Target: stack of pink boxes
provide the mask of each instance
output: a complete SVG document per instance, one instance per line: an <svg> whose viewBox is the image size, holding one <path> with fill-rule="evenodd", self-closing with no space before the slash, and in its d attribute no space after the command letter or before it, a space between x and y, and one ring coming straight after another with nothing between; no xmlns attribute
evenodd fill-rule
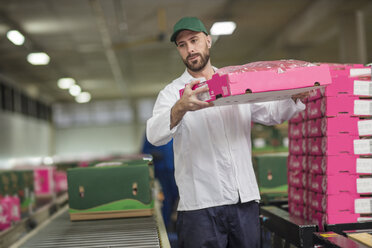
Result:
<svg viewBox="0 0 372 248"><path fill-rule="evenodd" d="M306 110L302 112L290 120L288 134L290 140L289 145L288 170L289 200L289 212L293 215L315 222L322 228L324 224L351 223L361 221L372 220L372 139L364 138L372 135L372 117L372 102L371 98L372 94L371 68L360 65L352 65L330 64L332 83L325 88L312 92L306 103Z"/></svg>

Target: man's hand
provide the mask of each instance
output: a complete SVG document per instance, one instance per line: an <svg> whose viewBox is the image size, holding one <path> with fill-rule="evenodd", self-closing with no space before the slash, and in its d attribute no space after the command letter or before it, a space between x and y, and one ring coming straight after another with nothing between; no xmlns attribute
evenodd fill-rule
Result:
<svg viewBox="0 0 372 248"><path fill-rule="evenodd" d="M197 80L190 83L185 86L184 92L180 100L178 100L171 110L171 122L170 129L171 129L179 123L185 114L189 111L193 111L201 109L208 107L213 106L213 103L209 103L204 101L202 101L197 98L197 94L209 91L209 89L207 86L196 88L198 89L192 90L192 88L201 81Z"/></svg>
<svg viewBox="0 0 372 248"><path fill-rule="evenodd" d="M299 93L294 95L291 97L295 103L296 102L298 98L299 99L302 101L310 95L310 92L302 92L304 93Z"/></svg>

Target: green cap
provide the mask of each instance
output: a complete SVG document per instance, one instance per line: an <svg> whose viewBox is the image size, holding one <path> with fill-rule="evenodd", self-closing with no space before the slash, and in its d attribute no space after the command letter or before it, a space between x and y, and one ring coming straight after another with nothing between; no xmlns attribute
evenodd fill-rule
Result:
<svg viewBox="0 0 372 248"><path fill-rule="evenodd" d="M176 38L180 31L185 30L189 30L199 32L204 32L207 36L208 34L208 33L204 25L198 18L194 17L184 17L178 21L174 26L173 31L173 33L170 39L171 42L175 42Z"/></svg>

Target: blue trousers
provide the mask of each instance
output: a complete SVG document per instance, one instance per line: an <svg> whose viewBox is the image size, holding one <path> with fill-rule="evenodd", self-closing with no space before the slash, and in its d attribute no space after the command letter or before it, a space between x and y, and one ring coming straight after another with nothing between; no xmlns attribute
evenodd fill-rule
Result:
<svg viewBox="0 0 372 248"><path fill-rule="evenodd" d="M220 206L197 210L187 211L178 211L177 223L178 245L181 248L252 248L260 247L260 232L259 209L258 203L252 200L251 202Z"/></svg>

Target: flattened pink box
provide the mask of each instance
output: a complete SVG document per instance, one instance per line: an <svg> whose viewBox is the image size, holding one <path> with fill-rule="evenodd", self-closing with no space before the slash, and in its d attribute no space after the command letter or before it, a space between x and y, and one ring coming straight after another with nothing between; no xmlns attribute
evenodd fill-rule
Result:
<svg viewBox="0 0 372 248"><path fill-rule="evenodd" d="M288 157L287 164L288 170L299 171L307 171L307 156L301 155L289 155Z"/></svg>
<svg viewBox="0 0 372 248"><path fill-rule="evenodd" d="M307 120L307 131L308 137L333 136L346 133L353 136L358 136L358 124L359 118L357 117L347 115L343 114L339 114L338 116L332 117L326 117L314 119ZM342 125L339 124L342 123Z"/></svg>
<svg viewBox="0 0 372 248"><path fill-rule="evenodd" d="M335 175L341 172L347 172L351 174L356 174L357 162L358 156L345 154L339 154L341 155L321 156L308 156L307 160L310 173L315 174Z"/></svg>
<svg viewBox="0 0 372 248"><path fill-rule="evenodd" d="M328 136L309 138L307 139L308 145L307 149L309 155L317 156L326 155L333 155L350 154L354 154L353 140L358 139L358 136L351 136L347 134L341 134L337 136Z"/></svg>
<svg viewBox="0 0 372 248"><path fill-rule="evenodd" d="M324 97L308 103L307 108L307 115L308 119L320 118L325 116L329 117L336 116L342 114L354 115L354 100L356 100L359 98L356 96L346 96L340 95L336 97Z"/></svg>
<svg viewBox="0 0 372 248"><path fill-rule="evenodd" d="M306 122L301 122L297 123L289 123L288 130L288 137L292 139L296 139L303 138L307 136L306 133Z"/></svg>
<svg viewBox="0 0 372 248"><path fill-rule="evenodd" d="M289 139L289 152L290 154L299 155L305 155L307 152L307 141L304 137L303 139Z"/></svg>

